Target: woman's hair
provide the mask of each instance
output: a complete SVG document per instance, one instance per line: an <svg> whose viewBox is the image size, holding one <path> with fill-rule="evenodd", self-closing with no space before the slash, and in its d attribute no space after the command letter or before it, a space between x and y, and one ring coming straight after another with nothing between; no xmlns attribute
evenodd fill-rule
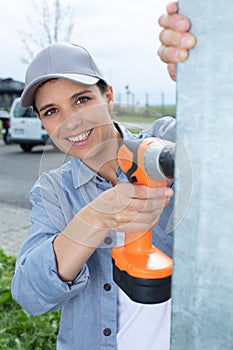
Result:
<svg viewBox="0 0 233 350"><path fill-rule="evenodd" d="M102 94L105 94L107 91L109 85L103 80L100 79L96 84L99 88Z"/></svg>
<svg viewBox="0 0 233 350"><path fill-rule="evenodd" d="M39 112L35 104L35 98L33 101L33 105L32 105L34 112L38 114L39 116Z"/></svg>
<svg viewBox="0 0 233 350"><path fill-rule="evenodd" d="M108 85L104 80L100 79L96 84L98 87L100 91L103 95L107 92L108 86ZM39 112L35 104L35 99L33 102L33 106L32 106L34 111L39 115ZM41 83L41 85L39 87L43 86L48 80L45 82ZM54 78L52 79L56 79L58 78Z"/></svg>

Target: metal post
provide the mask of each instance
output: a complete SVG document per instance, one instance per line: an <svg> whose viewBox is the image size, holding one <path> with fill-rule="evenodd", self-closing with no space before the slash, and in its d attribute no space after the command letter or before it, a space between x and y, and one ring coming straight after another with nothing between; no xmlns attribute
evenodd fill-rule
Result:
<svg viewBox="0 0 233 350"><path fill-rule="evenodd" d="M164 92L161 92L161 115L164 116L165 114L165 113L164 106L165 108L164 99Z"/></svg>
<svg viewBox="0 0 233 350"><path fill-rule="evenodd" d="M172 321L171 350L233 350L233 344L233 187L233 68L233 42L232 38L233 18L232 14L233 6L232 0L208 0L204 1L182 0L179 2L180 12L191 18L192 26L191 30L197 38L197 45L190 53L189 60L178 65L177 90L177 152L176 156L177 172L177 188L183 189L192 187L191 199L186 213L181 222L177 220L180 216L179 208L188 203L187 198L179 198L175 216L174 268L172 291L173 302L172 311ZM182 156L184 148L189 154L192 171L192 177L189 172L190 167L182 165Z"/></svg>

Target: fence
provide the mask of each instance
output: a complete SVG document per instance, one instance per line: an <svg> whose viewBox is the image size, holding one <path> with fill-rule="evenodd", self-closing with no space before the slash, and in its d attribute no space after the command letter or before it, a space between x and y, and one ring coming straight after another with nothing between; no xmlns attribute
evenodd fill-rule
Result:
<svg viewBox="0 0 233 350"><path fill-rule="evenodd" d="M175 116L175 95L171 93L159 92L161 93L153 93L135 94L128 90L124 93L120 93L116 94L115 98L114 107L114 111L119 115L133 115L137 114L144 115L148 117L159 117L167 114Z"/></svg>
<svg viewBox="0 0 233 350"><path fill-rule="evenodd" d="M116 101L118 104L133 105L147 106L168 105L175 105L175 93L160 92L154 93L147 93L149 92L141 93L135 93L131 91L127 88L125 93L117 93L115 96Z"/></svg>

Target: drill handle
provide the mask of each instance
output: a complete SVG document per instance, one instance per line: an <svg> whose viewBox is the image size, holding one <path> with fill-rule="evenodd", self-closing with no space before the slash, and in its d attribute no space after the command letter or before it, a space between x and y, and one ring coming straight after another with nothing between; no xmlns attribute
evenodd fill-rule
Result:
<svg viewBox="0 0 233 350"><path fill-rule="evenodd" d="M152 243L152 229L149 230L145 232L131 232L125 233L125 248L128 253L137 254L148 253L151 251Z"/></svg>

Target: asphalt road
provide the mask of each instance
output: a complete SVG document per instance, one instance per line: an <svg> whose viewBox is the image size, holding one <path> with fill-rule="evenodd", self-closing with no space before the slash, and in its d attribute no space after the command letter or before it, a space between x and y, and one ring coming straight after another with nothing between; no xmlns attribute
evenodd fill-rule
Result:
<svg viewBox="0 0 233 350"><path fill-rule="evenodd" d="M42 172L61 166L67 159L64 154L51 146L44 147L40 146L33 148L32 152L28 153L23 152L19 146L20 145L5 145L1 139L0 141L0 203L9 204L19 207L30 208L29 193L31 188Z"/></svg>

